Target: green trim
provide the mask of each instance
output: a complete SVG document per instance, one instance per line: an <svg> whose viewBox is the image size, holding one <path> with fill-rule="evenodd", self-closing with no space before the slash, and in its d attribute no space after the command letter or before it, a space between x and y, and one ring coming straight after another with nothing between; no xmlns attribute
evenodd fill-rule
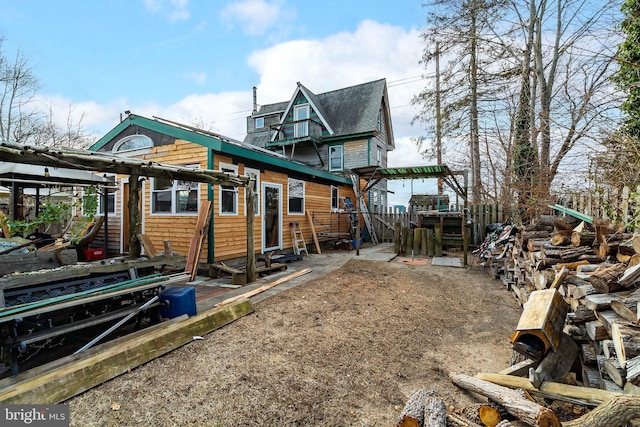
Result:
<svg viewBox="0 0 640 427"><path fill-rule="evenodd" d="M214 262L215 258L215 243L214 222L215 216L214 214L216 210L214 205L212 211L210 221L210 225L208 231L208 245L207 262L210 264ZM213 170L214 164L214 150L208 150L207 168ZM214 197L214 191L213 186L210 182L207 186L207 199L213 203Z"/></svg>
<svg viewBox="0 0 640 427"><path fill-rule="evenodd" d="M593 217L589 215L580 212L563 206L558 204L553 205L548 205L549 208L553 209L581 220L586 222L593 225Z"/></svg>
<svg viewBox="0 0 640 427"><path fill-rule="evenodd" d="M340 136L334 136L322 137L322 142L327 144L332 143L342 142L342 143L351 141L356 140L361 140L367 138L375 137L375 132L363 132L363 133L347 135L347 136L342 135Z"/></svg>
<svg viewBox="0 0 640 427"><path fill-rule="evenodd" d="M206 147L218 153L250 160L303 174L312 178L316 178L348 185L352 183L350 179L338 176L332 173L293 162L289 159L262 152L245 147L234 141L225 141L223 137L217 138L213 136L199 133L147 118L130 114L127 118L88 149L92 151L97 151L108 143L129 126L136 125L145 128Z"/></svg>

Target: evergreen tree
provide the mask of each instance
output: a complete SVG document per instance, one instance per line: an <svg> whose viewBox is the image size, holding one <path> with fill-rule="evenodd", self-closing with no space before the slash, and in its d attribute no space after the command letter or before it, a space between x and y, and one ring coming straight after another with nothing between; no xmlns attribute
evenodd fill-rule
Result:
<svg viewBox="0 0 640 427"><path fill-rule="evenodd" d="M613 79L619 88L626 92L626 99L622 105L621 108L625 115L622 125L622 129L626 134L635 139L640 138L640 0L626 0L623 4L621 9L626 18L621 25L621 29L627 37L619 46L616 58L619 64L619 69Z"/></svg>

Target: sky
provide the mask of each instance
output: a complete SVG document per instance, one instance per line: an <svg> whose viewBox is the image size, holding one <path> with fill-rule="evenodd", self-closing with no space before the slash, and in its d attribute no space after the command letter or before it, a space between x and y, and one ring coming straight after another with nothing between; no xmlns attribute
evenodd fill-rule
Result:
<svg viewBox="0 0 640 427"><path fill-rule="evenodd" d="M428 14L421 0L108 0L0 0L0 35L3 53L11 59L19 51L25 56L40 84L39 96L45 106L53 108L55 120L65 127L68 115L77 122L81 117L84 128L97 139L116 126L125 110L147 117L155 116L188 124L199 124L207 129L241 141L246 133L246 118L252 110L252 87L257 87L258 105L289 100L299 81L316 94L386 77L396 148L388 157L388 167L435 164L434 159L423 159L412 139L422 135L424 130L410 122L418 111L409 102L429 81L422 78L426 71L419 62L425 46L419 35ZM389 182L389 205L407 205L411 193L435 193L435 180Z"/></svg>

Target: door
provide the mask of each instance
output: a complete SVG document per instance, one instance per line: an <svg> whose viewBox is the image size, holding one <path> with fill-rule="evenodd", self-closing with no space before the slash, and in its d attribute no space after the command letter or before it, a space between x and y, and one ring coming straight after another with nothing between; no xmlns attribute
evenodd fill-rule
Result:
<svg viewBox="0 0 640 427"><path fill-rule="evenodd" d="M282 185L278 184L263 183L262 188L262 209L263 215L262 230L262 249L263 253L282 248Z"/></svg>

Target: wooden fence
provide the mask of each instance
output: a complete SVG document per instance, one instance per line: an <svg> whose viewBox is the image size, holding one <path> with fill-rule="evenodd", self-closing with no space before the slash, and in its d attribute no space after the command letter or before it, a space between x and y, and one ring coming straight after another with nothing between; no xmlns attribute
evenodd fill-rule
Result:
<svg viewBox="0 0 640 427"><path fill-rule="evenodd" d="M620 189L606 190L598 190L593 192L572 194L558 200L558 204L589 216L595 219L603 219L618 223L624 223L629 229L636 230L640 224L640 185L633 191L627 185Z"/></svg>
<svg viewBox="0 0 640 427"><path fill-rule="evenodd" d="M472 232L470 243L473 245L479 245L485 238L487 226L491 224L509 222L510 220L501 206L497 205L482 204L480 205L468 205L468 212L460 222L460 236L462 233L461 229L464 222L470 225ZM389 208L371 214L372 218L373 227L379 242L394 242L394 232L396 223L400 223L401 229L422 227L420 214L413 212L401 212L397 209ZM403 230L400 235L405 235Z"/></svg>

